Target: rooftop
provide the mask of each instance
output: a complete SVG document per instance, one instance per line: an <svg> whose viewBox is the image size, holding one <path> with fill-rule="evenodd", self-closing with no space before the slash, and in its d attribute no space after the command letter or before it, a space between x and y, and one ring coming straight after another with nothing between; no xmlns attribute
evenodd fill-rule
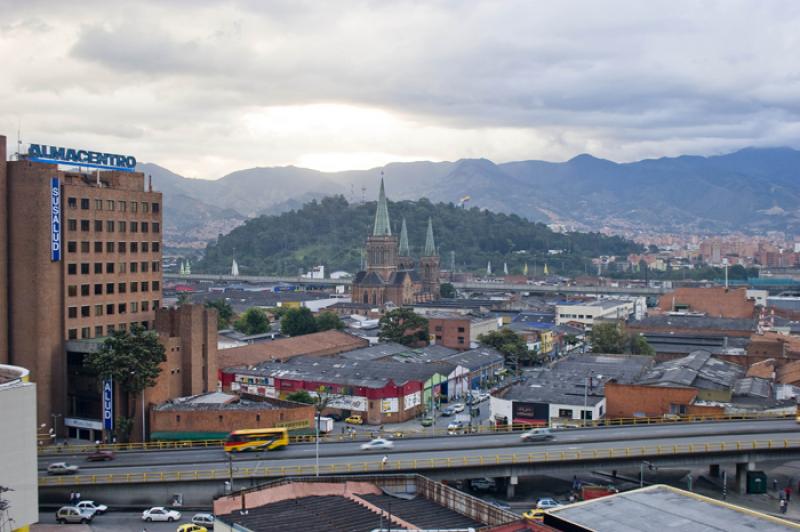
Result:
<svg viewBox="0 0 800 532"><path fill-rule="evenodd" d="M699 350L691 353L687 356L661 363L651 369L639 380L638 384L657 386L679 386L691 387L708 390L731 390L738 379L744 377L745 370L739 365L714 358L710 352Z"/></svg>
<svg viewBox="0 0 800 532"><path fill-rule="evenodd" d="M269 342L264 342L226 349L218 352L218 365L222 368L243 365L255 365L262 362L286 360L301 355L328 355L347 351L368 345L368 341L343 332L332 330L293 337L279 339Z"/></svg>
<svg viewBox="0 0 800 532"><path fill-rule="evenodd" d="M155 407L155 411L198 411L207 410L211 411L226 410L268 410L283 407L297 406L295 403L280 401L281 405L278 405L279 401L269 399L254 401L243 399L237 395L218 392L212 392L210 393L172 399Z"/></svg>
<svg viewBox="0 0 800 532"><path fill-rule="evenodd" d="M629 532L645 530L683 530L695 532L742 531L776 532L797 529L792 523L771 516L664 485L655 485L550 510L543 523L560 530L607 532Z"/></svg>
<svg viewBox="0 0 800 532"><path fill-rule="evenodd" d="M751 331L755 330L755 320L750 318L745 319L739 318L722 318L710 317L702 315L654 315L635 321L629 323L629 326L638 328L655 327L662 329L667 328L681 329L747 331Z"/></svg>

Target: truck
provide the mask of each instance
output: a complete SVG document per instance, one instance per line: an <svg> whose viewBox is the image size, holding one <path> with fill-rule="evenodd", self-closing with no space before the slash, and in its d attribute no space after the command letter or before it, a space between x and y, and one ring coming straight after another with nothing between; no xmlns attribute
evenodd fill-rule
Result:
<svg viewBox="0 0 800 532"><path fill-rule="evenodd" d="M318 428L320 433L329 433L333 431L334 425L334 420L330 417L320 416L318 419Z"/></svg>
<svg viewBox="0 0 800 532"><path fill-rule="evenodd" d="M581 486L580 496L581 500L590 500L618 493L619 490L612 486L590 485Z"/></svg>

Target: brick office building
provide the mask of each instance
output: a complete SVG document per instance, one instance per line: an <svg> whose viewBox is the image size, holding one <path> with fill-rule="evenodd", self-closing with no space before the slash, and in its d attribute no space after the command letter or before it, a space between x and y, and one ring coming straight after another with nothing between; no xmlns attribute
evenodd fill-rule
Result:
<svg viewBox="0 0 800 532"><path fill-rule="evenodd" d="M31 369L31 381L37 382L37 416L40 423L67 416L68 369L65 342L98 338L116 329L126 329L135 324L151 327L161 300L161 255L162 197L145 186L145 176L128 168L87 173L65 170L57 164L38 162L24 156L17 161L6 161L6 139L0 135L0 187L2 207L7 216L0 217L0 319L0 362L6 361ZM102 157L118 160L121 156L74 150L68 151L98 161ZM56 421L58 432L62 433L62 424ZM63 163L72 166L83 163Z"/></svg>

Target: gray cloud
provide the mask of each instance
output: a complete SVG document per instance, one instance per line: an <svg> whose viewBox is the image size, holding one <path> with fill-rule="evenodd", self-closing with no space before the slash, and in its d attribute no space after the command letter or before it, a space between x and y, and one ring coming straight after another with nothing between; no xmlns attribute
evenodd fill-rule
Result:
<svg viewBox="0 0 800 532"><path fill-rule="evenodd" d="M586 150L617 161L690 152L715 153L749 145L800 145L796 134L800 123L799 3L789 1L625 2L343 2L151 2L83 3L78 7L36 0L0 17L0 53L10 61L0 85L0 127L12 132L20 116L28 133L49 141L101 143L206 178L242 167L334 159L345 165L350 154L354 165L412 158L452 159L464 156L484 156L498 161L529 158L564 159Z"/></svg>

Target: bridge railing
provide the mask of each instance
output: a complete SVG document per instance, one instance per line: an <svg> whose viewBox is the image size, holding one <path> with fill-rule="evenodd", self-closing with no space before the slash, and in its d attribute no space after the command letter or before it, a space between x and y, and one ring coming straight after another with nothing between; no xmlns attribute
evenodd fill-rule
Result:
<svg viewBox="0 0 800 532"><path fill-rule="evenodd" d="M526 453L490 453L471 456L437 457L433 458L389 460L385 463L376 455L363 459L341 464L324 464L319 467L319 474L332 474L419 471L429 469L449 469L470 467L542 464L556 462L575 462L606 459L638 459L712 453L712 452L731 453L750 451L772 451L792 449L800 450L800 439L764 440L757 439L728 442L712 442L634 446L620 446L589 450L533 451ZM39 476L39 487L49 486L197 481L218 479L222 481L230 478L231 472L226 466L207 470L118 473L66 476ZM232 471L234 479L310 475L316 473L316 467L313 463L293 466L253 467L235 467Z"/></svg>
<svg viewBox="0 0 800 532"><path fill-rule="evenodd" d="M511 432L520 433L538 425L528 424L515 424L511 425L475 425L454 429L431 427L408 430L379 429L364 431L322 434L320 441L324 443L332 443L354 441L366 441L375 437L402 438L457 436ZM555 421L559 426L558 430L569 430L575 428L586 428L618 426L653 425L710 422L794 419L795 414L755 413L671 416L623 418L588 420ZM105 444L96 444L44 445L39 447L39 455L59 454L89 453L101 450L119 451L174 450L200 448L222 448L223 439L210 440L178 440ZM290 436L290 443L313 443L315 438L314 434ZM547 426L543 422L540 426Z"/></svg>

